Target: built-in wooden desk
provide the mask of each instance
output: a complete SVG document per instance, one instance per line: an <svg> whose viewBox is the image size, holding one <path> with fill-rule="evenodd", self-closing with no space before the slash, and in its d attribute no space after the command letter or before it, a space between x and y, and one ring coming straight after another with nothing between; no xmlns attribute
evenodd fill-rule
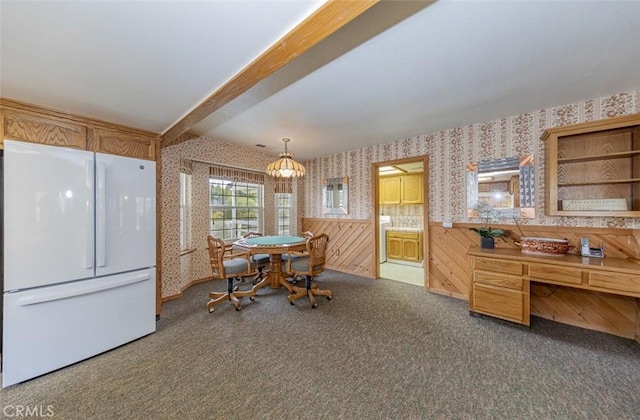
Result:
<svg viewBox="0 0 640 420"><path fill-rule="evenodd" d="M638 301L636 314L638 329L635 340L640 342L640 299L640 264L632 260L615 258L585 258L575 255L553 256L543 256L523 254L520 250L510 249L494 249L470 248L468 252L470 280L469 285L469 313L479 313L530 326L530 282L544 283L633 297Z"/></svg>

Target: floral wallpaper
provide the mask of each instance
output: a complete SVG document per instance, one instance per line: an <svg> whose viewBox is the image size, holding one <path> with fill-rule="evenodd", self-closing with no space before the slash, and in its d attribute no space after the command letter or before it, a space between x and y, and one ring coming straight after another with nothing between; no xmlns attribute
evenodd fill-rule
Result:
<svg viewBox="0 0 640 420"><path fill-rule="evenodd" d="M372 202L372 163L425 155L429 155L429 222L468 222L466 211L466 162L530 154L534 154L537 189L536 198L536 219L523 219L522 224L628 228L640 229L640 220L636 218L572 217L548 217L544 215L544 143L539 139L546 128L633 114L640 113L640 89L577 103L560 106L422 135L315 159L304 163L308 174L296 183L298 221L301 217L322 218L321 187L323 178L349 176L349 214L335 217L372 220L375 207ZM161 236L163 297L178 296L192 281L211 275L205 239L208 232L208 164L211 163L261 171L274 159L273 155L245 147L223 143L209 138L197 138L162 149L162 204ZM181 256L179 242L179 163L181 159L193 160L193 233L195 252ZM412 223L424 223L419 207L401 208L388 206L380 209L395 218ZM274 233L274 200L265 198L265 234ZM274 191L273 179L267 176L265 191Z"/></svg>
<svg viewBox="0 0 640 420"><path fill-rule="evenodd" d="M321 180L328 177L349 176L349 214L342 217L353 219L372 219L374 208L372 197L373 184L371 170L372 163L425 155L429 155L429 222L469 222L466 213L466 162L530 154L534 154L537 191L535 199L536 205L536 219L523 219L523 224L542 225L560 225L593 227L640 228L640 220L635 218L593 217L545 217L544 143L539 139L546 128L554 127L632 114L640 112L640 89L573 104L560 106L422 135L320 158L306 162L308 175L303 181L305 193L309 199L304 201L303 213L305 217L321 218ZM386 214L398 214L398 209L385 207L379 209Z"/></svg>
<svg viewBox="0 0 640 420"><path fill-rule="evenodd" d="M211 275L206 239L209 232L209 198L208 180L210 163L258 171L263 171L276 156L258 151L254 148L246 147L224 143L208 138L197 138L162 149L162 176L161 218L162 298L178 296L191 282ZM181 256L179 232L179 175L181 159L192 160L192 233L194 251ZM265 180L264 221L264 233L272 235L275 231L275 201L269 193L275 190L274 178L266 176Z"/></svg>

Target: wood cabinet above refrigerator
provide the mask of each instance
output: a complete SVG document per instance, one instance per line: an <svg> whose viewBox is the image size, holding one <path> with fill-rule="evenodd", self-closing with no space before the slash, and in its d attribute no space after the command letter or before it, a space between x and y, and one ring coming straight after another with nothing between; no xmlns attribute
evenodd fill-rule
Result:
<svg viewBox="0 0 640 420"><path fill-rule="evenodd" d="M0 147L4 140L15 140L65 147L149 160L157 160L158 138L157 134L105 122L64 113L57 111L0 98Z"/></svg>

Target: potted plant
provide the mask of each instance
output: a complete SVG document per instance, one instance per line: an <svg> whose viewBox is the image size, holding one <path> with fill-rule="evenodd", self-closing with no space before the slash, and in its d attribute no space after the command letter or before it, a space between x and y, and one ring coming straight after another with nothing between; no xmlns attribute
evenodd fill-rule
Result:
<svg viewBox="0 0 640 420"><path fill-rule="evenodd" d="M470 228L481 236L481 247L490 249L495 248L495 237L501 237L505 232L501 229L493 229L488 226L477 228Z"/></svg>
<svg viewBox="0 0 640 420"><path fill-rule="evenodd" d="M490 249L495 248L495 237L501 237L505 232L501 229L494 229L489 226L489 220L495 216L494 214L493 207L487 203L483 202L478 202L473 208L478 211L479 216L485 220L483 226L476 228L469 228L476 232L481 238L481 247Z"/></svg>

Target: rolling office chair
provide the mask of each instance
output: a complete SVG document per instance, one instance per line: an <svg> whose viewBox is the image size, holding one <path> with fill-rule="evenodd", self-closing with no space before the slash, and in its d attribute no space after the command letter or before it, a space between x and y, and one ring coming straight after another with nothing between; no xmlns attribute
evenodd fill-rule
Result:
<svg viewBox="0 0 640 420"><path fill-rule="evenodd" d="M225 255L227 249L223 240L210 235L207 236L208 247L213 279L227 279L227 292L210 292L207 307L210 313L214 311L214 306L226 300L230 300L235 306L238 312L242 309L239 298L248 296L253 302L255 294L255 290L241 291L237 291L233 284L234 278L241 277L255 276L257 273L252 264L249 253L234 253Z"/></svg>
<svg viewBox="0 0 640 420"><path fill-rule="evenodd" d="M283 271L286 273L286 277L290 277L291 279L289 282L292 284L296 284L298 280L298 276L296 274L288 272L289 260L298 258L302 256L306 255L306 250L301 252L282 254ZM306 231L301 234L303 238L307 239L314 236L312 231Z"/></svg>
<svg viewBox="0 0 640 420"><path fill-rule="evenodd" d="M306 246L306 251L302 253L290 253L297 258L289 258L288 263L287 272L291 273L296 276L305 276L305 287L293 286L293 293L288 296L289 303L294 306L294 301L307 295L313 308L317 308L315 297L319 295L326 296L328 300L332 300L332 291L320 289L317 284L312 286L313 277L323 272L325 268L325 264L327 245L329 238L327 234L321 234L307 239Z"/></svg>
<svg viewBox="0 0 640 420"><path fill-rule="evenodd" d="M255 286L264 276L263 269L270 266L270 254L254 254L250 256L254 268L258 270L258 277L252 282ZM260 237L264 235L258 232L249 232L243 236L244 239L249 238Z"/></svg>

